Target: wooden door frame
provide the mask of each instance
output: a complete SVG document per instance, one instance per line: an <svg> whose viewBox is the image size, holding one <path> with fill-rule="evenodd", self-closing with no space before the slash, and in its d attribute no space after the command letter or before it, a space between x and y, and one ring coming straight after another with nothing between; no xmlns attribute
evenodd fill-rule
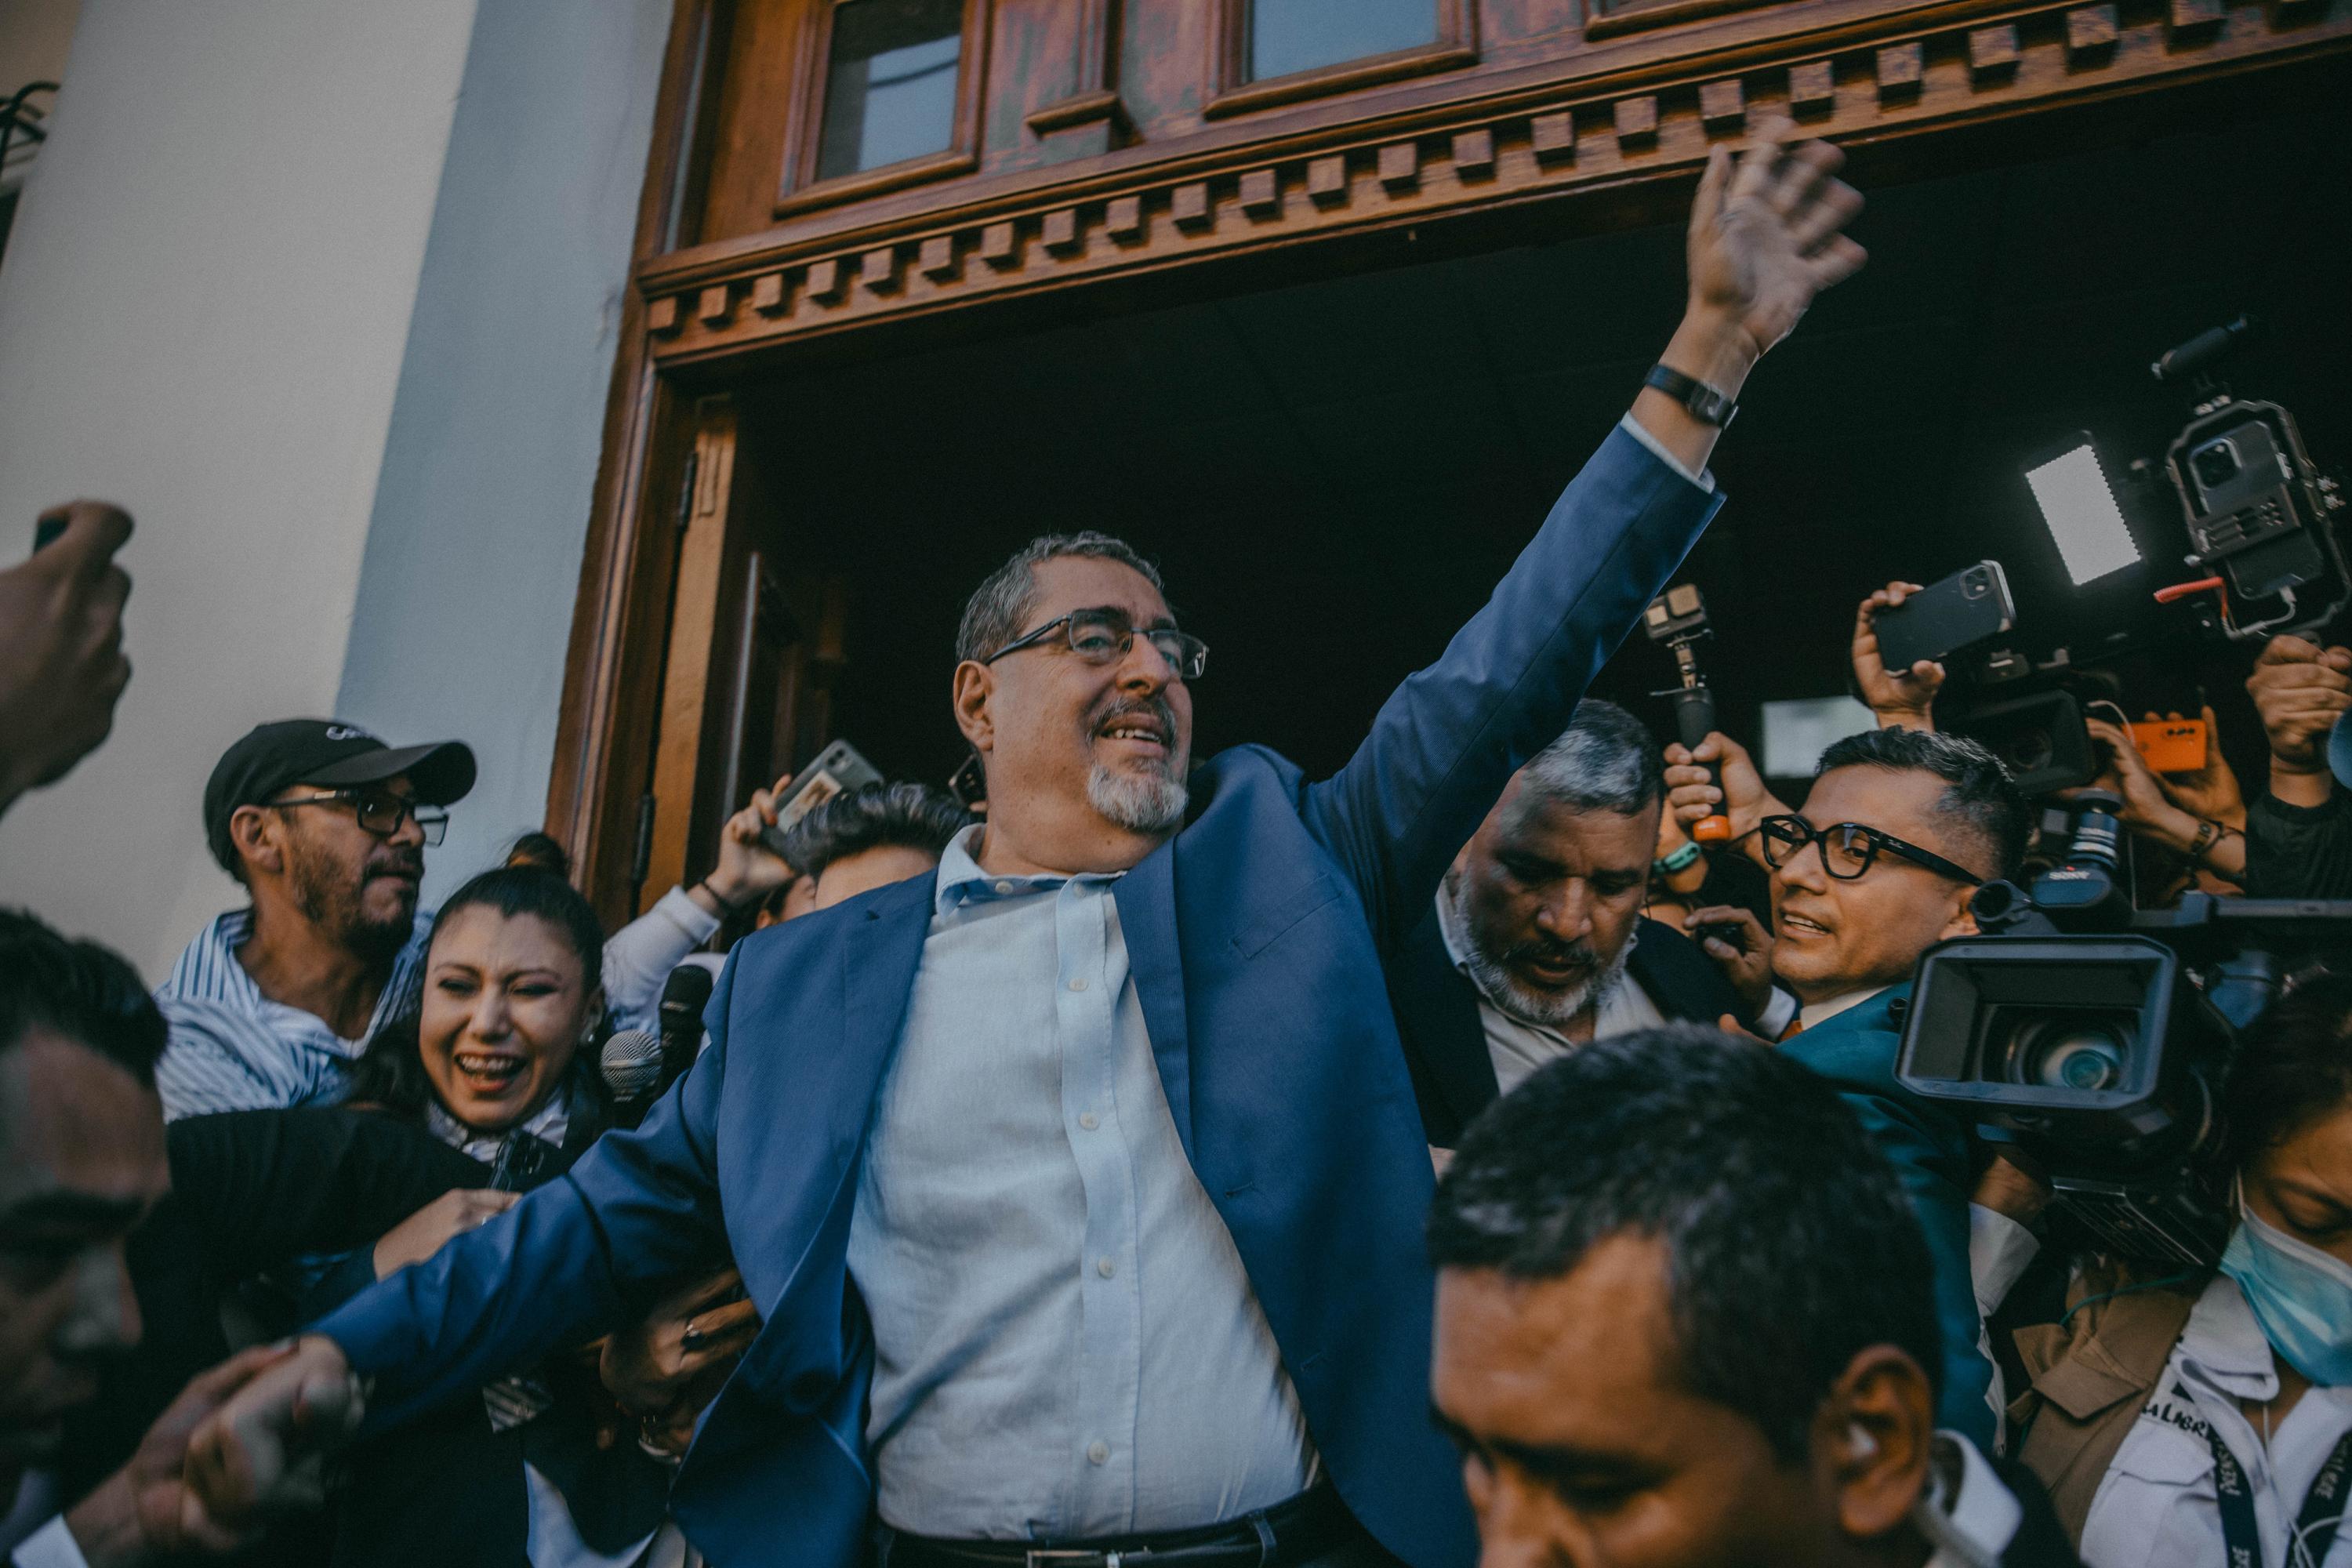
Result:
<svg viewBox="0 0 2352 1568"><path fill-rule="evenodd" d="M1756 110L1794 110L1801 125L1898 168L1919 133L1959 126L2123 121L2130 106L2179 100L2157 90L2342 53L2352 45L2352 18L2284 31L2272 19L2298 0L2146 0L2057 5L1937 0L1857 21L1851 0L1823 0L1822 26L1764 45L1750 39L1629 75L1483 83L1467 98L1407 86L1353 113L1327 100L1249 140L1223 121L1192 150L1131 149L1009 177L978 175L849 205L762 236L698 244L683 227L700 202L698 144L707 141L718 94L704 79L725 58L732 0L676 0L635 237L635 287L626 290L575 608L549 793L548 828L572 849L583 885L608 921L636 913L640 805L650 795L663 660L677 595L676 541L697 399L731 382L872 345L927 320L1010 323L1080 289L1167 300L1180 289L1325 271L1376 245L1398 256L1542 212L1609 226L1653 215ZM1663 0L1660 17L1717 0Z"/></svg>

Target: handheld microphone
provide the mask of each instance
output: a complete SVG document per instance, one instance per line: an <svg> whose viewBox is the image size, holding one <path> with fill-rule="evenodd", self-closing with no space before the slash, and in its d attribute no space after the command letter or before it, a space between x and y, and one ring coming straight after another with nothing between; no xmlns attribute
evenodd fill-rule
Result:
<svg viewBox="0 0 2352 1568"><path fill-rule="evenodd" d="M602 1077L614 1100L615 1122L624 1127L635 1128L661 1089L663 1075L662 1042L656 1036L641 1028L616 1031L603 1046L599 1062Z"/></svg>
<svg viewBox="0 0 2352 1568"><path fill-rule="evenodd" d="M658 1007L660 1022L659 1090L664 1091L690 1068L698 1055L703 1036L703 1016L716 982L709 971L697 964L683 964L670 972Z"/></svg>
<svg viewBox="0 0 2352 1568"><path fill-rule="evenodd" d="M1696 645L1712 634L1700 592L1693 585L1681 584L1652 602L1643 614L1643 628L1652 640L1667 646L1676 661L1680 687L1656 695L1672 698L1678 737L1685 746L1695 751L1717 727L1714 700L1696 658ZM1733 837L1728 816L1720 808L1688 826L1688 837L1698 845L1722 844ZM1706 763L1709 783L1721 789L1719 763Z"/></svg>

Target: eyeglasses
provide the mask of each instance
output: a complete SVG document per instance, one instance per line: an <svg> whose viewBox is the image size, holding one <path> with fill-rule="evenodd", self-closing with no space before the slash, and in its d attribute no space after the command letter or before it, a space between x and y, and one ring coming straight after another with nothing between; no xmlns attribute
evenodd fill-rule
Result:
<svg viewBox="0 0 2352 1568"><path fill-rule="evenodd" d="M362 787L342 790L285 801L268 803L276 808L347 803L353 805L359 826L376 837L388 838L398 833L404 820L415 820L427 847L442 844L449 815L444 808L421 805L413 799L387 790Z"/></svg>
<svg viewBox="0 0 2352 1568"><path fill-rule="evenodd" d="M1071 650L1090 665L1108 665L1127 656L1137 635L1148 638L1181 680L1194 681L1204 672L1208 648L1200 639L1169 626L1139 630L1126 613L1109 606L1081 609L1051 621L987 656L979 662L989 665L1015 651L1045 643L1059 632Z"/></svg>
<svg viewBox="0 0 2352 1568"><path fill-rule="evenodd" d="M1817 830L1800 816L1775 816L1763 818L1757 827L1766 864L1777 869L1787 864L1810 845L1817 846L1824 870L1832 878L1852 881L1864 876L1883 850L1937 874L1971 886L1980 885L1984 879L1948 859L1865 825L1843 823Z"/></svg>

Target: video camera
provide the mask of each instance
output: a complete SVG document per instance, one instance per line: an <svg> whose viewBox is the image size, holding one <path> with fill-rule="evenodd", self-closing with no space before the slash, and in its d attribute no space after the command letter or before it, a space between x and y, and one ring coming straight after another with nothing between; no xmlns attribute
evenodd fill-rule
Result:
<svg viewBox="0 0 2352 1568"><path fill-rule="evenodd" d="M1922 956L1904 1024L1895 1077L1907 1089L1972 1120L1988 1142L2011 1144L2049 1176L2056 1203L2116 1256L2191 1268L2217 1262L2232 1222L2227 1177L2212 1158L2221 1140L2218 1089L2234 1053L2296 974L2352 952L2352 901L2258 900L2188 893L2175 909L2135 912L2119 868L2120 800L2099 792L2084 792L2067 858L2024 888L2001 880L1980 887L1970 904L1981 934L1946 941Z"/></svg>
<svg viewBox="0 0 2352 1568"><path fill-rule="evenodd" d="M2219 364L2254 336L2254 322L2243 316L2168 350L2149 368L2159 384L2189 385L2194 402L2189 419L2167 446L2160 464L2143 458L2131 470L2149 489L2160 478L2177 501L2190 546L2185 563L2206 574L2156 590L2158 604L2186 603L2202 628L2237 642L2317 631L2352 604L2352 578L2333 524L2343 497L2308 456L2293 416L2278 404L2236 397L2214 374ZM2086 784L2101 771L2098 752L2082 724L2087 705L2122 698L2114 666L2164 649L2169 639L2119 634L2096 646L2057 648L2038 659L2004 646L1954 669L1955 688L1939 708L1944 728L1979 740L2004 762L2025 794L2040 795ZM2087 436L2076 434L2029 466L2025 478L2077 587L2136 563L2140 555Z"/></svg>

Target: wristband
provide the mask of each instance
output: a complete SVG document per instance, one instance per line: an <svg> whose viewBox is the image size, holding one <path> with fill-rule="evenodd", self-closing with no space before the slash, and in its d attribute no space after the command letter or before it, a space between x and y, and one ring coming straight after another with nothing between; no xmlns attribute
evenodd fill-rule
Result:
<svg viewBox="0 0 2352 1568"><path fill-rule="evenodd" d="M712 900L719 906L722 919L731 919L739 915L745 906L733 903L722 897L711 884L709 877L706 876L696 884L697 888L709 894Z"/></svg>
<svg viewBox="0 0 2352 1568"><path fill-rule="evenodd" d="M1687 841L1665 856L1653 860L1653 874L1660 876L1669 876L1685 868L1700 857L1701 850L1697 844Z"/></svg>
<svg viewBox="0 0 2352 1568"><path fill-rule="evenodd" d="M1696 379L1674 370L1662 363L1653 366L1644 378L1643 386L1658 390L1682 405L1694 418L1720 429L1727 428L1736 416L1738 405L1734 396Z"/></svg>

